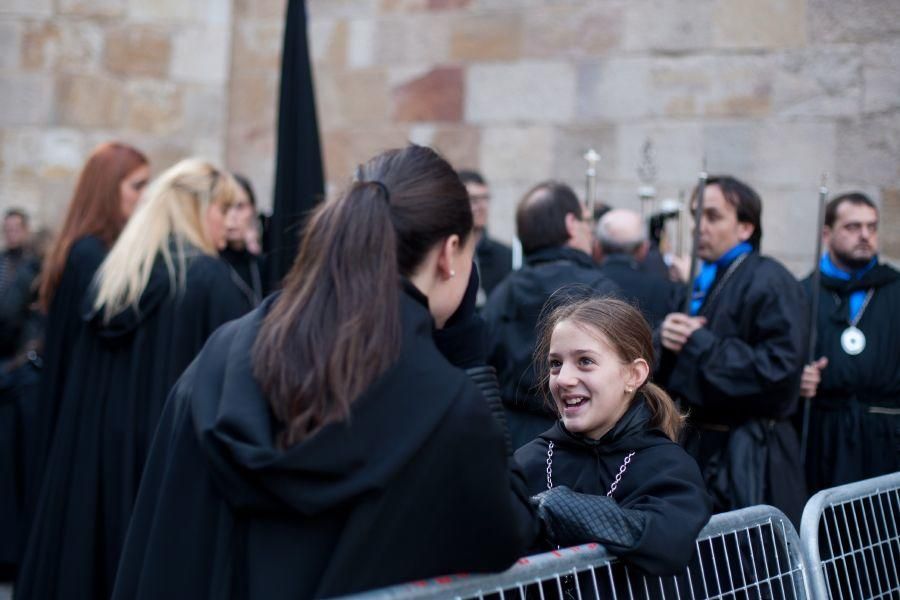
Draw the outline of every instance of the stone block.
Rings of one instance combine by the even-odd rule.
[[[601,155],[601,159],[597,166],[597,179],[616,172],[616,145],[617,131],[615,126],[610,124],[578,126],[567,125],[557,129],[554,143],[552,177],[567,181],[579,182],[574,188],[581,198],[583,194],[587,165],[583,155],[592,148]]]
[[[118,17],[124,15],[127,9],[127,0],[59,0],[59,12],[63,14],[69,14],[81,16],[98,17]]]
[[[880,44],[871,44],[864,47],[863,54],[863,112],[868,113],[876,113],[886,111],[900,111],[900,42]]]
[[[4,107],[0,114],[0,125],[44,125],[52,121],[53,107],[54,79],[50,76],[42,74],[0,74],[0,96],[3,100]]]
[[[482,172],[489,181],[500,180],[538,180],[550,177],[553,173],[555,140],[554,129],[548,126],[529,126],[503,127],[495,126],[482,129],[480,151]]]
[[[862,63],[858,49],[851,45],[829,45],[788,51],[777,57],[776,72],[773,82],[773,109],[776,114],[784,116],[811,116],[834,117],[857,115],[862,98]]]
[[[21,22],[13,20],[2,20],[0,23],[0,69],[5,70],[13,70],[18,69],[21,63],[21,52],[23,33],[23,27]]]
[[[200,134],[194,123],[185,123],[184,118],[184,101],[180,86],[170,82],[143,79],[128,82],[125,86],[126,94],[125,126],[130,130],[161,135],[171,135],[183,129],[194,135]],[[211,111],[215,109],[214,105],[206,108]]]
[[[283,26],[282,22],[271,20],[263,21],[259,20],[234,23],[231,53],[231,77],[260,72],[279,72],[281,65]]]
[[[346,63],[349,68],[354,69],[365,68],[373,66],[375,54],[376,35],[377,35],[376,21],[370,20],[354,20],[350,21],[347,29],[346,42],[347,49],[346,54]]]
[[[235,0],[234,5],[234,13],[236,18],[241,19],[253,18],[272,19],[283,21],[286,14],[287,0]]]
[[[880,219],[880,230],[883,232],[880,238],[881,248],[881,253],[897,261],[900,260],[900,236],[896,235],[896,231],[900,231],[900,187],[890,187],[882,189],[882,203]],[[893,234],[887,234],[887,232],[893,232]]]
[[[128,26],[111,29],[107,34],[104,56],[104,65],[112,73],[125,76],[134,75],[162,77],[167,74],[171,58],[171,47],[169,33],[158,28],[142,26]]]
[[[350,130],[337,130],[324,133],[322,137],[323,154],[325,163],[326,178],[330,186],[337,190],[342,190],[354,176],[357,167],[384,150],[405,146],[408,138],[408,130],[400,127],[389,127],[369,128],[361,127]]]
[[[375,15],[378,11],[381,0],[308,0],[306,4],[308,21],[314,22],[316,20],[322,18],[359,18]]]
[[[52,16],[54,11],[53,0],[4,0],[0,5],[0,15],[31,17],[41,16],[48,17]]]
[[[480,164],[480,152],[481,132],[479,128],[463,126],[437,126],[432,135],[430,145],[449,161],[455,168],[477,168]]]
[[[747,2],[743,0],[718,0],[713,7],[713,46],[717,48],[775,48],[798,47],[805,45],[807,38],[806,18],[807,14],[807,0],[757,0],[753,2]]]
[[[574,116],[576,84],[576,77],[573,65],[567,62],[531,61],[513,63],[472,65],[467,69],[465,111],[467,121],[477,123],[510,122],[523,121],[531,123],[565,123]]]
[[[822,173],[835,173],[837,166],[835,161],[839,139],[835,123],[824,121],[791,121],[768,120],[761,122],[757,130],[754,144],[755,162],[757,168],[759,180],[773,186],[808,186],[813,190],[817,189]]]
[[[347,126],[359,126],[387,122],[389,115],[389,85],[385,71],[381,69],[364,69],[353,71],[327,70],[321,69],[316,71],[315,83],[317,108],[322,130],[343,128]]]
[[[751,183],[758,180],[755,150],[756,133],[759,126],[758,120],[744,119],[735,119],[726,121],[708,121],[703,124],[703,149],[706,155],[709,169],[711,173],[732,175]]]
[[[623,120],[644,117],[653,114],[653,98],[651,94],[651,69],[653,62],[649,57],[620,57],[606,60],[599,63],[585,63],[578,66],[577,85],[577,118],[581,120]]]
[[[59,20],[54,22],[28,22],[23,35],[22,52],[22,63],[25,68],[31,70],[61,70],[75,72],[95,71],[99,66],[104,44],[103,29],[96,22],[88,21]]]
[[[843,2],[837,2],[833,0],[807,0],[809,5],[808,14],[809,39],[820,43],[849,42],[868,43],[874,41],[887,41],[895,38],[900,31],[900,3],[895,0],[850,0]]]
[[[106,77],[91,75],[65,75],[60,80],[57,98],[57,114],[60,124],[78,127],[118,127],[122,122],[125,110],[125,93],[121,82]]]
[[[629,193],[637,199],[637,190],[640,184],[637,172],[643,158],[644,144],[650,139],[654,151],[657,174],[657,185],[669,182],[681,185],[691,185],[701,168],[704,150],[703,145],[703,131],[701,122],[681,121],[661,121],[641,123],[624,123],[618,125],[615,140],[616,144],[615,153],[609,162],[615,171],[601,171],[605,176],[618,181],[628,182],[632,186]]]
[[[817,236],[818,192],[817,182],[811,180],[805,187],[799,179],[794,185],[781,187],[768,185],[758,182],[749,182],[760,195],[762,202],[762,251],[781,260],[794,260],[808,273],[812,268]]]
[[[525,11],[525,29],[523,37],[522,56],[540,59],[550,59],[563,57],[576,58],[603,56],[620,45],[625,18],[624,4],[617,2],[586,2],[575,5],[538,8]]]
[[[465,8],[471,5],[472,0],[381,0],[380,9],[384,12],[401,12],[424,11],[456,10]]]
[[[224,84],[228,76],[230,45],[229,29],[222,27],[205,28],[191,27],[178,31],[174,36],[172,59],[170,69],[170,75],[174,81],[207,84]]]
[[[900,178],[900,120],[894,114],[889,114],[865,117],[861,120],[842,120],[837,122],[837,138],[841,141],[837,148],[836,171],[838,180],[862,182],[887,187],[895,187]]]
[[[393,118],[397,121],[444,121],[457,122],[461,120],[463,112],[464,79],[462,69],[458,67],[437,67],[424,74],[393,89]]]
[[[639,2],[630,2],[626,5],[624,21],[624,32],[621,46],[630,51],[681,52],[708,48],[711,44],[712,26],[712,14],[708,0],[681,0],[676,11],[669,0],[647,0]]]
[[[379,19],[376,25],[375,48],[373,64],[380,65],[401,66],[445,63],[450,58],[450,40],[452,28],[451,24],[453,16],[443,13],[414,13],[409,15],[392,16],[388,18]]]
[[[463,17],[453,22],[453,30],[451,36],[451,58],[455,60],[472,61],[501,61],[518,59],[522,52],[524,23],[521,14],[516,13],[502,14],[493,14],[489,13]]]
[[[181,0],[128,0],[128,15],[132,21],[179,22],[191,22],[208,26],[225,27],[229,26],[231,21],[231,0],[195,0],[187,3]]]

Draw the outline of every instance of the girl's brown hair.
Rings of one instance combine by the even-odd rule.
[[[555,327],[564,320],[583,326],[590,332],[600,334],[602,341],[612,348],[623,363],[630,363],[638,359],[644,359],[651,368],[654,363],[654,356],[651,331],[647,322],[638,310],[626,302],[608,297],[596,297],[571,301],[552,309],[539,325],[539,335],[534,357],[538,370],[541,375],[539,385],[546,399],[550,402],[549,380],[550,366],[548,357],[551,338]],[[651,412],[651,426],[664,432],[671,440],[676,441],[683,426],[684,418],[669,395],[662,388],[651,382],[649,377],[638,387],[632,402],[639,397],[638,392],[642,393]]]
[[[120,188],[121,182],[136,169],[149,163],[146,156],[135,148],[119,142],[106,142],[97,147],[91,154],[80,174],[61,229],[46,258],[41,276],[39,292],[39,304],[44,311],[48,310],[60,281],[71,247],[78,239],[90,235],[98,237],[107,247],[111,247],[124,227],[126,219],[122,212]]]
[[[281,446],[293,446],[328,424],[346,419],[353,402],[374,380],[392,365],[400,353],[400,278],[411,276],[433,246],[455,233],[465,243],[474,225],[467,191],[450,165],[430,148],[411,145],[403,149],[387,151],[360,167],[356,180],[344,194],[317,207],[305,227],[297,259],[285,279],[283,291],[264,321],[253,347],[253,371],[277,419],[285,426],[278,439]]]

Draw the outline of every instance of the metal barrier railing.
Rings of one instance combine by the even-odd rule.
[[[444,598],[505,600],[509,598],[531,599],[608,598],[615,600],[672,599],[773,599],[804,600],[809,597],[806,585],[805,566],[800,553],[800,540],[789,520],[777,509],[767,506],[758,506],[713,516],[697,538],[694,555],[686,569],[678,575],[662,577],[649,576],[612,557],[598,544],[590,544],[524,558],[507,571],[496,575],[470,576],[456,575],[405,584],[352,596],[358,600],[378,600]]]
[[[900,484],[900,472],[820,491],[811,498],[804,509],[801,524],[801,538],[805,555],[810,566],[809,583],[814,598],[848,599],[893,598],[900,597]]]

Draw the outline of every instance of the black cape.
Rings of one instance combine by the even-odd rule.
[[[171,295],[168,275],[160,260],[156,264],[137,310],[129,308],[105,324],[91,308],[94,293],[87,293],[81,306],[87,323],[70,357],[40,496],[16,591],[17,598],[104,598],[110,595],[119,557],[150,441],[170,388],[215,328],[249,310],[246,302],[232,282],[229,269],[220,259],[197,253],[188,259],[185,290]]]
[[[679,354],[663,351],[657,379],[690,410],[689,427],[684,440],[685,447],[698,461],[715,500],[717,512],[763,503],[775,505],[798,524],[806,497],[796,433],[787,419],[796,409],[801,374],[805,362],[808,325],[808,309],[802,287],[782,265],[755,252],[748,255],[726,281],[721,271],[698,314],[708,319],[707,325],[694,333]]]
[[[637,401],[610,431],[599,440],[594,440],[569,432],[560,421],[539,437],[517,451],[514,457],[524,470],[530,493],[536,494],[547,489],[548,442],[553,441],[552,474],[554,486],[565,485],[577,492],[605,496],[627,454],[635,452],[612,497],[621,508],[641,511],[646,515],[645,528],[636,546],[619,551],[625,560],[652,574],[673,574],[683,569],[693,555],[696,536],[709,520],[712,504],[696,462],[679,446],[667,438],[663,432],[649,426],[650,413],[644,401]]]
[[[620,288],[598,270],[590,256],[578,250],[566,247],[542,249],[529,255],[525,267],[512,273],[497,286],[482,311],[487,326],[488,346],[488,362],[497,369],[502,399],[507,411],[507,417],[513,449],[520,447],[551,426],[556,419],[555,413],[544,405],[532,359],[537,336],[536,327],[545,305],[552,296],[560,301],[570,288],[573,294],[610,295],[618,294]],[[567,288],[566,293],[555,294],[562,288]]]
[[[520,475],[510,471],[502,432],[475,385],[439,353],[432,339],[432,321],[426,305],[403,293],[401,308],[403,330],[401,357],[353,404],[349,420],[327,426],[286,451],[275,445],[279,426],[252,375],[251,349],[265,315],[279,296],[272,296],[251,314],[218,330],[175,388],[168,402],[150,454],[122,558],[114,599],[180,598],[201,599],[329,597],[446,573],[502,570],[531,546],[537,530]]]
[[[652,328],[659,325],[668,313],[674,299],[682,293],[682,286],[671,281],[667,278],[659,276],[656,272],[643,270],[638,262],[631,256],[619,254],[607,256],[600,268],[601,272],[620,287],[623,298],[638,307]]]
[[[265,278],[266,270],[263,259],[259,256],[250,252],[245,248],[238,251],[227,246],[220,254],[221,258],[232,268],[232,279],[244,295],[250,305],[254,308],[259,305],[266,293]]]
[[[822,373],[822,381],[811,404],[809,440],[806,467],[810,492],[900,470],[898,455],[900,416],[877,411],[885,408],[888,412],[900,410],[900,273],[886,265],[878,265],[856,281],[842,281],[822,274],[815,357],[828,356],[829,363]],[[858,324],[866,338],[866,346],[862,353],[852,357],[841,349],[840,336],[848,324],[848,299],[852,291],[874,289],[874,293]],[[802,284],[811,299],[812,283],[808,277]]]
[[[37,504],[51,442],[54,436],[61,399],[71,376],[78,377],[79,361],[75,360],[75,345],[87,326],[81,317],[81,304],[97,269],[105,258],[109,248],[96,236],[87,236],[77,240],[71,247],[58,285],[54,294],[46,317],[41,365],[36,386],[25,395],[20,403],[22,470],[24,493],[20,537],[20,551],[24,552],[24,547]]]

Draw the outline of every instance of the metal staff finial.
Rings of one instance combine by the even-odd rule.
[[[593,219],[596,199],[596,189],[597,165],[602,157],[592,148],[583,155],[588,164],[586,176],[585,202],[588,213],[590,219]]]
[[[652,203],[656,197],[656,189],[654,185],[657,175],[658,170],[655,161],[655,154],[652,139],[647,138],[642,146],[641,155],[641,160],[638,166],[637,171],[638,176],[642,183],[638,190],[639,197],[641,201],[641,212],[644,220],[648,219],[652,211]]]

